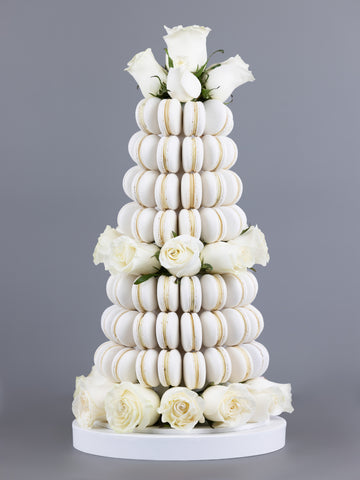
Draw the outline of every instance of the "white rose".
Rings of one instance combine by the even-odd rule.
[[[91,372],[87,377],[82,375],[83,376],[76,377],[76,386],[73,398],[72,409],[74,415],[79,425],[84,428],[91,428],[96,421],[106,422],[106,418],[104,404],[105,397],[108,392],[114,385],[108,378],[101,375],[94,365]]]
[[[208,78],[206,82],[206,88],[212,90],[210,93],[212,99],[217,99],[223,102],[229,98],[235,88],[249,81],[254,81],[255,79],[251,71],[248,70],[249,65],[244,62],[239,55],[237,55],[223,62],[217,67],[213,69],[209,66]]]
[[[177,99],[181,102],[186,102],[195,99],[200,95],[201,91],[201,84],[197,77],[183,66],[179,66],[181,67],[170,68],[167,79],[167,86],[168,92],[171,98]]]
[[[160,250],[159,260],[162,266],[168,270],[173,275],[177,277],[189,276],[197,274],[200,271],[201,267],[200,253],[203,247],[202,242],[194,237],[189,235],[180,235],[167,241]]]
[[[272,382],[263,377],[259,377],[248,381],[245,384],[249,391],[254,397],[256,401],[256,409],[251,419],[252,422],[260,422],[267,421],[270,417],[270,415],[279,415],[284,412],[292,413],[294,409],[292,405],[291,384],[283,384]]]
[[[253,266],[253,258],[250,251],[241,249],[236,246],[226,242],[214,242],[216,243],[209,244],[205,246],[201,253],[202,263],[211,265],[212,267],[211,273],[237,273],[243,271],[250,262]]]
[[[93,259],[95,266],[103,262],[105,266],[105,269],[108,270],[108,261],[111,251],[111,245],[113,241],[121,235],[114,229],[107,225],[103,233],[98,237],[98,241],[93,253]]]
[[[269,257],[268,248],[263,232],[256,226],[251,226],[245,233],[233,240],[229,241],[230,244],[238,247],[247,252],[248,255],[254,259],[252,264],[245,265],[249,268],[255,264],[259,264],[265,267],[269,261]]]
[[[236,427],[247,423],[251,418],[255,411],[255,399],[244,385],[240,384],[231,384],[227,386],[218,385],[209,387],[203,392],[202,396],[205,402],[204,407],[204,416],[208,419],[215,422],[214,427]]]
[[[150,48],[138,53],[128,62],[128,67],[124,70],[130,73],[136,81],[144,97],[146,98],[158,93],[160,86],[159,78],[166,83],[166,77],[167,75],[165,70],[156,60]]]
[[[173,61],[175,68],[183,64],[189,71],[193,72],[200,66],[204,65],[207,60],[206,38],[211,29],[209,28],[196,25],[185,27],[180,25],[172,28],[164,27],[167,33],[167,35],[163,37],[167,45],[168,52],[170,57]],[[166,65],[168,66],[168,59],[166,56]]]
[[[128,273],[136,275],[147,274],[154,273],[160,266],[159,262],[154,255],[160,250],[156,245],[139,242],[131,238],[124,235],[121,235],[112,242],[111,247],[111,251],[108,262],[109,266],[109,270],[112,275],[115,275],[119,273]]]
[[[163,394],[158,411],[162,416],[162,422],[168,422],[172,428],[187,431],[192,429],[198,422],[203,423],[205,420],[203,414],[203,408],[204,400],[195,392],[184,387],[174,387],[169,389]]]
[[[151,389],[138,384],[133,384],[129,382],[124,382],[114,386],[105,398],[105,408],[107,420],[111,429],[119,433],[129,433],[135,430],[140,431],[156,423],[159,417],[157,410],[159,406],[160,402],[159,396]]]

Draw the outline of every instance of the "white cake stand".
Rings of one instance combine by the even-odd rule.
[[[178,461],[224,459],[246,457],[269,453],[280,449],[285,446],[286,421],[280,417],[272,417],[269,422],[262,424],[248,424],[236,430],[226,431],[208,428],[197,428],[186,434],[173,430],[162,428],[148,428],[144,433],[118,434],[104,427],[89,429],[82,429],[75,420],[72,425],[73,433],[73,444],[74,448],[83,452],[96,455],[115,458],[145,460],[170,461]]]

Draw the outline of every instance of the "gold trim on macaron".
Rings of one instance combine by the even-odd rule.
[[[146,137],[147,136],[143,136],[139,142],[138,144],[137,151],[137,157],[138,161],[144,169],[148,169],[147,168],[144,164],[141,158],[141,153],[140,155],[141,147],[142,143]]]
[[[223,160],[223,147],[221,142],[219,138],[217,137],[215,137],[215,138],[218,143],[219,147],[219,151],[220,153],[218,162],[214,168],[211,170],[217,170],[221,164]]]
[[[171,99],[167,99],[169,100],[165,100],[164,111],[164,124],[167,135],[169,135],[171,134],[169,124],[169,112]]]
[[[144,110],[148,99],[143,99],[139,106],[138,115],[138,120],[140,128],[146,133],[148,134],[152,134],[151,133],[147,128],[144,119]]]
[[[223,285],[220,279],[222,279],[222,278],[219,274],[215,274],[214,277],[218,285],[218,297],[217,302],[214,308],[214,310],[217,310],[220,306],[221,305],[224,291],[223,290]]]
[[[197,134],[198,122],[198,102],[193,102],[193,113],[194,117],[193,118],[193,133],[191,134],[195,135]]]
[[[133,349],[129,348],[124,347],[123,349],[118,352],[119,353],[120,353],[119,357],[117,358],[116,365],[113,365],[113,361],[111,367],[111,371],[113,378],[114,378],[120,381],[120,379],[118,375],[117,374],[117,370],[120,362],[123,357],[128,351],[132,350]],[[118,355],[117,353],[116,355]]]
[[[192,137],[191,139],[192,147],[192,171],[196,171],[197,148],[196,145],[196,137]]]

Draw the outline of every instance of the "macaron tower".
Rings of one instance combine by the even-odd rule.
[[[206,38],[210,29],[196,26],[180,27],[166,30],[166,67],[160,67],[149,48],[138,54],[130,61],[127,69],[137,82],[143,95],[136,107],[135,116],[138,129],[129,140],[128,149],[132,164],[123,177],[123,189],[130,200],[119,210],[116,228],[107,227],[100,237],[94,253],[95,264],[102,263],[110,273],[105,290],[111,305],[101,315],[101,327],[106,339],[95,351],[93,372],[87,377],[78,377],[73,410],[80,426],[94,429],[99,422],[116,432],[129,433],[158,429],[166,425],[178,431],[209,426],[235,429],[268,421],[270,416],[291,410],[290,386],[271,382],[262,377],[270,364],[268,350],[258,339],[264,327],[263,315],[253,304],[258,291],[258,283],[252,271],[255,264],[267,265],[269,257],[264,235],[258,227],[249,226],[245,212],[237,204],[243,194],[242,180],[232,169],[238,159],[238,148],[230,136],[234,126],[233,114],[226,102],[236,87],[255,78],[238,55],[224,62],[210,65],[206,49]],[[87,383],[86,394],[97,385],[95,404],[101,414],[89,413],[90,399],[85,400],[81,385]],[[286,405],[275,411],[277,388]]]

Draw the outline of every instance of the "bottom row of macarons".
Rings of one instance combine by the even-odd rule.
[[[149,387],[156,387],[160,385],[166,387],[184,385],[190,389],[200,389],[209,383],[219,384],[228,382],[235,383],[244,381],[263,375],[268,368],[269,360],[269,353],[263,345],[255,341],[231,347],[213,347],[195,352],[188,352],[182,355],[178,350],[159,350],[152,349],[140,351],[132,348],[128,348],[109,341],[99,346],[94,355],[94,363],[101,373],[115,382],[121,382],[128,381],[134,383],[138,382]]]

